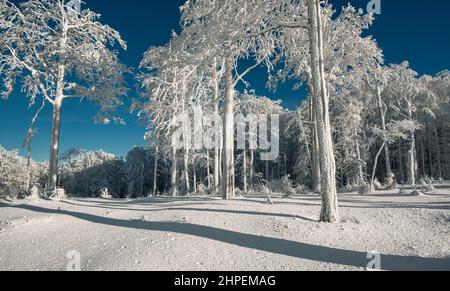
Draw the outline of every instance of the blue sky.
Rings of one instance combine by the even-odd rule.
[[[446,0],[382,0],[382,14],[378,16],[374,26],[370,32],[377,40],[384,52],[387,63],[397,63],[408,60],[416,71],[423,74],[434,74],[450,67],[450,1]],[[85,0],[87,6],[92,10],[102,14],[102,22],[111,26],[119,31],[128,43],[128,51],[121,53],[121,60],[129,66],[137,68],[143,53],[151,46],[162,45],[168,41],[172,30],[178,30],[179,14],[179,6],[185,1],[181,0]],[[137,124],[137,117],[129,112],[129,101],[116,113],[127,121],[127,126],[112,125],[108,126],[93,124],[93,118],[97,111],[96,105],[86,101],[82,103],[73,100],[65,102],[62,114],[61,152],[73,147],[77,147],[89,150],[102,149],[122,157],[135,145],[145,145],[143,138],[145,131],[145,126]],[[0,101],[0,144],[7,149],[20,149],[26,132],[36,108],[28,108],[27,100],[18,92],[7,101]],[[263,70],[257,70],[247,77],[258,94],[284,100],[286,108],[295,108],[304,98],[305,92],[292,91],[289,84],[283,86],[275,93],[268,92],[265,88],[266,76]],[[51,109],[47,106],[37,125],[39,131],[33,142],[33,158],[42,162],[48,158],[51,121]],[[365,8],[369,0],[331,1],[337,9],[349,2],[355,6]],[[131,81],[129,99],[136,98],[134,85]]]

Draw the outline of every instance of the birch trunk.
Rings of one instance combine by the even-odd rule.
[[[27,195],[30,195],[31,191],[31,154],[31,146],[30,142],[28,142],[27,147],[27,179],[26,183]]]
[[[173,148],[172,153],[172,157],[171,176],[171,193],[173,197],[177,197],[178,196],[177,177],[177,161],[176,152],[175,148]]]
[[[384,147],[385,147],[387,143],[385,141],[382,146],[378,152],[375,158],[372,174],[371,179],[371,190],[372,192],[376,191],[375,185],[374,181],[375,183],[376,168],[377,170],[379,158],[382,152]]]
[[[427,117],[425,117],[426,125],[427,136],[428,148],[428,161],[429,171],[428,173],[430,178],[433,177],[433,165],[432,148],[432,142],[431,138],[430,129],[431,126],[429,122]]]
[[[221,159],[220,155],[221,141],[215,141],[216,147],[215,145],[214,156],[214,187],[215,191],[219,192],[220,182],[220,170],[221,166],[220,163]],[[219,117],[219,105],[220,85],[220,79],[217,74],[216,70],[217,68],[217,64],[215,60],[214,65],[214,86],[214,114]]]
[[[66,71],[65,60],[64,62],[66,51],[68,26],[67,28],[66,20],[63,16],[62,23],[62,30],[60,43],[60,47],[58,72],[58,76],[56,92],[56,97],[53,106],[52,128],[51,132],[50,149],[49,170],[47,186],[47,191],[56,191],[58,178],[58,164],[59,148],[60,138],[61,116],[61,111],[64,95],[65,77]],[[62,11],[62,15],[66,12]]]
[[[443,178],[446,179],[450,179],[449,177],[450,169],[450,157],[448,149],[448,147],[446,146],[443,147],[444,161],[443,165],[444,167],[444,172],[442,173],[445,173]],[[444,142],[446,140],[445,133],[444,134],[443,138]]]
[[[415,133],[413,130],[410,135],[410,148],[408,152],[408,176],[407,183],[410,185],[416,185],[416,179],[418,170],[417,161],[416,142]],[[408,118],[413,121],[413,116],[412,107],[410,103],[407,104],[408,114]]]
[[[156,196],[157,196],[158,192],[158,177],[159,159],[159,146],[156,146],[155,158],[154,167],[153,187],[153,195]],[[159,135],[158,138],[159,140]]]
[[[329,111],[329,100],[325,78],[323,55],[322,23],[321,16],[321,8],[318,0],[308,0],[308,10],[310,26],[310,43],[312,72],[314,91],[314,96],[319,142],[319,151],[321,168],[322,186],[322,209],[320,218],[320,222],[335,223],[339,221],[336,181],[336,167],[332,139]]]
[[[376,91],[378,103],[378,107],[380,115],[382,128],[382,129],[385,133],[387,129],[386,126],[386,112],[384,106],[381,95],[381,91],[378,85],[377,84]],[[392,171],[390,155],[389,144],[385,144],[384,149],[385,153],[386,173],[388,178],[391,174],[392,176]]]
[[[436,119],[435,121],[434,134],[435,138],[437,157],[438,175],[437,179],[442,179],[442,167],[441,154],[440,141],[438,131],[438,123]],[[431,147],[430,150],[431,152]]]
[[[404,171],[404,159],[403,161],[404,147],[403,140],[402,138],[399,142],[399,163],[400,177],[400,181],[398,181],[402,184],[404,184],[404,180],[405,176]]]
[[[186,194],[190,193],[190,186],[189,167],[189,150],[186,148],[184,152],[184,158],[183,177],[184,185]]]
[[[311,105],[310,103],[311,111],[311,129],[312,151],[312,155],[311,153],[312,161],[312,177],[313,191],[317,194],[321,192],[320,171],[319,148],[319,143],[317,129],[317,123],[314,105],[313,97],[311,97]]]
[[[421,173],[422,177],[425,177],[426,175],[426,171],[425,154],[425,145],[424,140],[425,136],[423,130],[420,135],[420,142],[421,150],[420,148],[421,154]],[[432,177],[431,174],[430,177]]]
[[[246,193],[248,191],[247,176],[247,152],[248,151],[244,150],[243,155],[243,174],[244,192]]]
[[[222,194],[224,199],[235,199],[235,182],[234,159],[234,88],[234,84],[232,68],[233,64],[233,59],[228,57],[225,62],[225,86],[224,123],[224,139],[223,162]]]
[[[250,150],[250,167],[249,171],[250,177],[250,184],[253,189],[254,179],[254,172],[255,174],[254,165],[254,150]]]
[[[193,168],[193,189],[194,193],[197,193],[197,175],[196,164],[194,161]]]
[[[218,162],[219,168],[218,166],[219,170],[219,176],[218,183],[220,189],[221,187],[221,185],[222,181],[221,181],[223,174],[222,175],[223,167],[223,149],[220,149],[219,152],[218,157],[219,155],[219,164]],[[223,142],[222,140],[221,142]]]
[[[207,150],[207,158],[206,156],[207,162],[207,166],[206,164],[207,170],[207,183],[208,185],[207,186],[209,191],[211,188],[211,180],[210,163],[210,152],[211,151]]]
[[[358,184],[362,185],[365,182],[364,173],[362,162],[361,152],[360,148],[360,144],[359,140],[356,140],[356,145],[357,157],[359,162],[358,167],[358,180],[359,178]]]

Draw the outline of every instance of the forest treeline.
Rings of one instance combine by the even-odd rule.
[[[233,199],[239,191],[248,192],[255,188],[278,183],[284,190],[297,187],[321,194],[322,203],[321,222],[335,222],[339,221],[337,189],[357,190],[362,194],[381,189],[391,189],[400,184],[416,185],[449,178],[450,156],[448,146],[450,142],[450,74],[447,70],[431,76],[417,74],[407,61],[400,64],[386,64],[382,50],[374,38],[366,33],[374,23],[374,16],[349,5],[336,10],[331,3],[315,0],[258,0],[188,1],[181,7],[180,34],[173,33],[166,45],[150,48],[144,55],[135,77],[139,84],[139,98],[133,101],[132,109],[147,126],[148,149],[134,149],[124,161],[103,152],[76,152],[61,156],[59,150],[63,101],[67,99],[87,99],[100,105],[101,109],[96,120],[104,123],[121,122],[121,118],[112,114],[129,92],[125,79],[134,71],[121,64],[117,49],[128,48],[119,32],[100,22],[100,15],[87,9],[76,11],[68,8],[65,0],[26,0],[16,4],[5,0],[0,2],[0,74],[2,78],[2,97],[6,99],[19,88],[38,108],[25,141],[25,147],[30,150],[36,122],[44,106],[52,106],[53,113],[49,161],[45,189],[50,195],[61,187],[73,195],[133,196],[164,193],[176,196],[194,193],[220,193],[224,199]],[[236,142],[235,115],[241,113],[248,116],[280,115],[280,154],[276,160],[262,161],[258,150],[237,150]],[[215,140],[214,149],[193,150],[188,146],[180,150],[174,146],[172,138],[177,129],[172,119],[181,114],[192,116],[198,111],[223,117],[223,135]],[[307,87],[308,97],[296,111],[284,110],[281,103],[256,94],[247,80],[248,74],[258,68],[267,74],[267,87],[274,91],[288,81],[296,83],[292,90]],[[2,175],[1,185],[7,184],[7,176]],[[214,130],[218,124],[210,123],[207,129]],[[35,164],[28,160],[28,170]]]

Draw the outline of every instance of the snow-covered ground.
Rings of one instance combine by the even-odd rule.
[[[141,200],[118,200],[84,199],[61,202],[38,201],[32,202],[3,202],[0,206],[0,270],[65,270],[71,260],[66,257],[68,253],[78,252],[81,256],[81,270],[88,270],[251,270],[364,270],[373,257],[367,253],[375,250],[381,254],[381,268],[385,270],[450,270],[450,187],[439,187],[435,195],[416,197],[398,195],[398,191],[361,196],[354,194],[340,194],[340,202],[342,223],[334,225],[317,223],[320,206],[319,198],[312,195],[294,197],[290,199],[274,198],[275,205],[269,205],[263,197],[242,198],[235,201],[223,201],[218,198],[205,197],[172,199],[164,198]]]

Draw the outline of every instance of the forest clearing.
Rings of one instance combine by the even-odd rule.
[[[216,0],[126,1],[34,0],[0,0],[0,229],[0,270],[98,271],[102,270],[195,271],[331,271],[352,270],[421,271],[450,270],[450,66],[448,59],[449,17],[440,13],[450,10],[450,2],[418,3],[377,0]]]
[[[260,271],[327,270],[365,270],[373,257],[367,255],[375,251],[381,253],[381,270],[450,270],[450,185],[440,185],[435,194],[423,196],[398,195],[398,191],[378,192],[372,195],[340,194],[342,222],[338,224],[317,223],[321,200],[315,195],[300,195],[285,200],[278,195],[273,197],[273,205],[263,196],[241,198],[228,202],[212,197],[193,197],[177,199],[164,197],[134,200],[76,199],[59,202],[48,201],[20,202],[3,202],[0,207],[0,239],[6,244],[0,250],[0,270],[66,270],[70,260],[67,256],[72,250],[81,254],[81,270],[97,271],[101,270],[210,271],[256,270]]]

